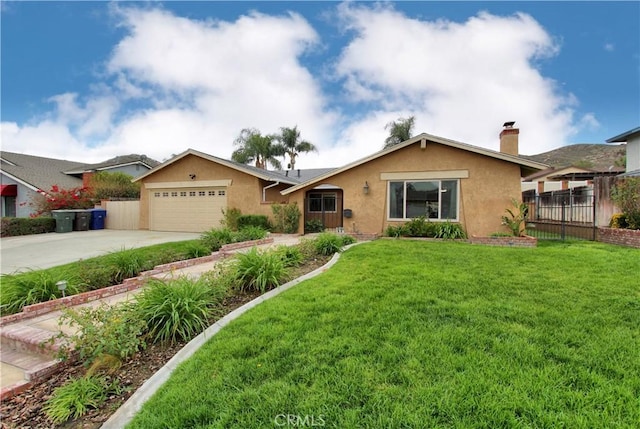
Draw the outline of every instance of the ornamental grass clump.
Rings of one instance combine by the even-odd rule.
[[[79,292],[80,288],[76,281],[74,276],[67,272],[60,272],[55,274],[45,271],[30,270],[26,272],[22,273],[1,276],[2,290],[0,297],[2,315],[20,312],[24,306],[30,305],[63,297],[63,292],[58,288],[57,283],[61,281],[66,281],[67,285],[65,291],[65,295],[72,295]]]
[[[236,286],[241,291],[258,291],[263,293],[280,285],[282,281],[287,277],[287,270],[283,259],[279,253],[274,251],[261,251],[254,247],[247,252],[238,254],[234,265]]]
[[[173,344],[179,341],[188,341],[208,327],[210,321],[218,312],[219,307],[226,295],[226,289],[215,284],[211,277],[202,277],[197,280],[193,280],[187,277],[179,277],[169,280],[151,279],[141,293],[136,296],[136,306],[141,319],[145,321],[150,337],[153,342],[169,343]]]
[[[48,418],[55,424],[59,424],[67,421],[71,416],[75,419],[81,417],[91,409],[95,409],[105,402],[109,395],[114,394],[120,394],[122,390],[117,381],[111,382],[104,378],[96,376],[89,376],[73,380],[62,386],[54,390],[53,394],[50,398],[44,405],[43,409]]]
[[[130,249],[128,250],[124,249],[119,251],[110,253],[107,259],[106,263],[112,266],[115,272],[113,282],[115,284],[121,283],[125,279],[135,277],[141,272],[146,269],[144,258],[140,252],[134,249]]]

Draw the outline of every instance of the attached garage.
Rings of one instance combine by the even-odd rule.
[[[223,216],[223,210],[227,210],[227,186],[222,186],[211,187],[159,188],[149,190],[149,209],[150,229],[158,231],[201,232],[214,228],[220,227]]]

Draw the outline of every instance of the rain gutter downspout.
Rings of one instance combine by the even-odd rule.
[[[263,187],[262,194],[262,202],[265,202],[266,200],[266,190],[280,184],[280,181],[276,181],[276,182],[270,185]]]

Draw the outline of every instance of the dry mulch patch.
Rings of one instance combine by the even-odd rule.
[[[3,429],[24,428],[84,428],[91,429],[98,428],[149,378],[176,354],[187,342],[167,346],[151,343],[143,350],[124,363],[113,376],[119,380],[121,386],[126,387],[124,394],[111,396],[100,408],[90,411],[79,419],[70,420],[61,425],[54,425],[42,411],[43,405],[50,397],[55,389],[61,386],[70,380],[84,376],[86,368],[80,363],[71,364],[38,385],[1,403],[0,408],[0,424]],[[257,297],[259,293],[251,294],[237,294],[230,297],[225,301],[221,317]],[[317,259],[306,261],[292,272],[292,278],[297,278],[322,266],[328,262],[331,257],[318,257]]]

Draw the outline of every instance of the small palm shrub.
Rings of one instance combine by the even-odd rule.
[[[30,305],[62,297],[63,293],[58,289],[57,284],[60,281],[67,281],[66,295],[72,295],[78,293],[81,289],[75,276],[69,273],[63,273],[53,274],[50,272],[42,270],[33,270],[22,273],[1,276],[2,292],[0,295],[0,303],[3,315],[16,313],[21,311],[24,306]]]
[[[140,318],[146,322],[148,332],[153,342],[169,343],[173,344],[181,340],[188,341],[208,327],[210,319],[218,313],[219,306],[226,294],[226,290],[213,284],[210,277],[201,277],[196,281],[184,276],[169,280],[151,279],[141,293],[136,296],[136,306]]]
[[[246,253],[241,253],[237,255],[235,266],[236,286],[240,291],[258,291],[262,293],[280,285],[282,280],[286,278],[287,272],[284,261],[278,253],[273,251],[261,251],[254,247]]]
[[[512,235],[517,237],[522,236],[524,230],[523,225],[527,217],[528,211],[528,207],[527,203],[521,202],[515,199],[512,199],[513,210],[509,208],[505,210],[506,214],[501,217],[502,224],[508,228]]]
[[[43,409],[48,418],[55,424],[59,424],[66,421],[71,417],[76,419],[86,414],[88,410],[98,408],[110,395],[122,393],[122,389],[118,384],[117,380],[111,383],[104,378],[93,376],[89,376],[73,380],[62,386],[55,389],[52,396],[45,403]]]
[[[78,354],[80,359],[86,366],[90,365],[98,359],[104,359],[108,356],[120,360],[125,360],[147,346],[141,336],[146,328],[145,322],[138,316],[131,304],[124,303],[111,306],[106,304],[93,308],[68,309],[63,312],[58,324],[76,328],[73,334],[60,333],[57,337],[63,339],[62,346],[59,353],[61,358],[67,357],[73,347]]]

